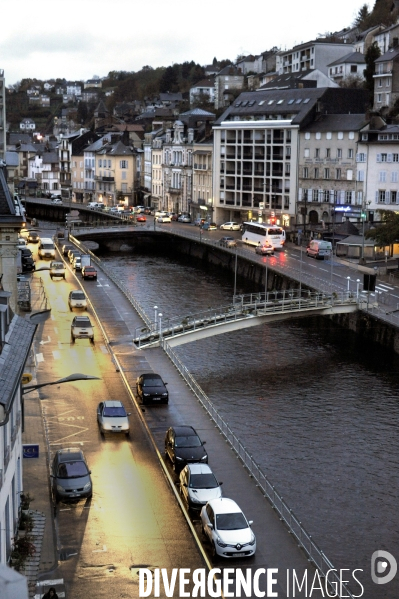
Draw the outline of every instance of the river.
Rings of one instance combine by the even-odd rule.
[[[350,332],[336,327],[324,319],[311,318],[260,326],[199,341],[176,348],[179,356],[269,477],[306,528],[337,568],[363,568],[369,577],[371,554],[382,548],[398,556],[399,538],[398,515],[399,439],[398,435],[399,405],[398,395],[399,373],[399,357],[374,345],[367,345]],[[234,278],[215,269],[205,269],[184,260],[178,261],[164,255],[118,255],[100,256],[120,277],[151,317],[156,304],[164,319],[231,302]],[[391,584],[375,586],[373,597],[395,599],[399,596],[397,578]],[[255,291],[239,281],[239,292]]]

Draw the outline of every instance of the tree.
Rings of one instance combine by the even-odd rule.
[[[360,89],[364,89],[365,82],[363,78],[359,75],[357,74],[355,75],[350,75],[346,77],[339,82],[339,86],[342,88]]]
[[[367,4],[364,4],[359,10],[357,15],[354,21],[353,25],[358,28],[362,31],[368,28],[368,23],[370,16],[370,12]]]
[[[370,230],[365,233],[365,237],[374,239],[379,247],[390,246],[399,240],[399,212],[388,210],[377,210],[381,216],[381,224],[377,225],[375,228]]]
[[[372,93],[374,93],[374,80],[373,76],[375,72],[375,61],[380,57],[381,53],[380,48],[375,41],[368,49],[365,55],[366,68],[364,72],[365,82],[365,87]]]

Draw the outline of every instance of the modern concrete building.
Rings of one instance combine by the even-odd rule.
[[[328,65],[355,50],[354,45],[346,43],[333,43],[320,40],[311,41],[295,46],[290,50],[277,53],[276,60],[276,71],[280,74],[294,72],[311,69],[317,69],[328,76]]]

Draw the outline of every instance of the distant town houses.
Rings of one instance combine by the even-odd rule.
[[[31,136],[36,129],[33,119],[22,119],[18,139],[8,134],[7,147],[15,188],[26,180],[28,193],[35,194],[56,190],[72,202],[100,201],[109,206],[121,203],[127,206],[139,204],[173,212],[188,212],[193,218],[206,216],[217,221],[259,219],[282,224],[290,230],[308,230],[345,221],[357,223],[379,219],[379,209],[396,209],[399,202],[399,160],[399,130],[386,119],[399,97],[399,28],[398,24],[388,27],[381,25],[360,32],[354,27],[283,50],[274,47],[259,54],[240,56],[233,64],[204,66],[205,77],[193,84],[187,94],[166,92],[140,100],[116,103],[112,110],[108,110],[103,80],[96,76],[83,82],[75,81],[54,85],[51,81],[30,87],[26,92],[30,100],[38,104],[43,96],[62,95],[65,105],[53,120],[51,135],[48,131],[36,140]],[[378,45],[382,55],[375,61],[373,107],[367,92],[361,88],[366,66],[365,54],[372,44]],[[79,127],[77,107],[79,102],[96,103],[92,131]]]

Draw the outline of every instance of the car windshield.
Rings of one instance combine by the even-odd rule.
[[[125,409],[121,406],[119,407],[105,407],[103,411],[103,415],[106,417],[125,417],[126,413]]]
[[[164,385],[163,381],[160,379],[155,378],[153,379],[145,379],[143,382],[143,387],[163,387]]]
[[[74,478],[86,476],[89,473],[85,462],[81,461],[73,461],[71,462],[66,462],[59,464],[58,468],[57,477],[60,478]]]
[[[94,267],[92,267],[86,266],[85,268],[85,272],[90,272],[95,271]]]
[[[194,435],[189,435],[191,436],[186,436],[176,437],[175,440],[175,447],[185,448],[190,447],[199,447],[202,445],[200,440],[198,436]]]
[[[62,269],[64,268],[63,263],[54,263],[50,266],[52,266],[52,268],[57,269]]]
[[[190,480],[189,487],[199,489],[209,489],[218,487],[219,485],[215,477],[212,473],[206,473],[202,474],[191,474]]]
[[[85,299],[85,294],[82,292],[78,291],[71,293],[71,299],[77,300],[81,300]]]
[[[89,318],[81,317],[79,318],[75,318],[74,321],[74,326],[80,326],[82,327],[91,326],[91,322],[90,322]]]
[[[241,513],[233,513],[229,514],[216,514],[216,526],[218,530],[235,530],[248,528],[248,525],[243,514]]]

